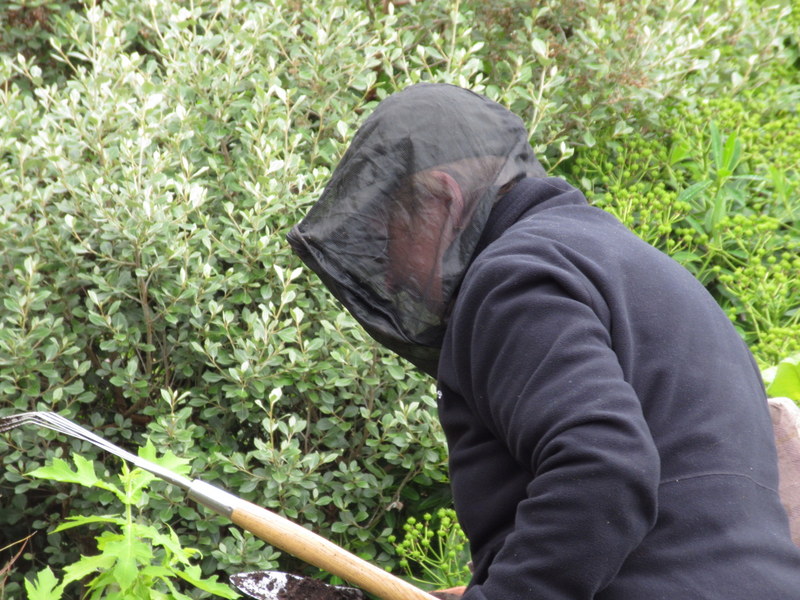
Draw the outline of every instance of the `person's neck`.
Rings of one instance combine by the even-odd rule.
[[[554,206],[560,206],[568,204],[586,204],[586,199],[582,193],[562,179],[553,177],[539,178],[528,177],[520,180],[506,193],[495,202],[474,253],[473,258],[481,252],[511,226],[525,216],[541,211]]]

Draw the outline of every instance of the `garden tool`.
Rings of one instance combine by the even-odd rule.
[[[358,557],[311,531],[270,511],[240,498],[226,491],[198,479],[190,479],[133,454],[111,443],[56,413],[39,410],[0,418],[0,433],[28,424],[46,428],[90,443],[110,453],[115,455],[185,491],[189,498],[228,518],[234,523],[272,545],[314,566],[327,571],[347,581],[384,600],[434,600],[434,597],[405,581]]]

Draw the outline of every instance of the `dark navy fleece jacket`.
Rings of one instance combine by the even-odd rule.
[[[786,516],[778,497],[776,454],[764,390],[754,360],[730,322],[700,283],[676,262],[639,239],[611,215],[588,205],[582,194],[558,178],[521,180],[494,208],[480,250],[465,277],[451,314],[439,364],[440,416],[450,448],[452,486],[458,515],[471,543],[476,573],[464,600],[689,600],[800,600],[800,551],[791,543]]]

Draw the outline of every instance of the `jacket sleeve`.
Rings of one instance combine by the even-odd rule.
[[[531,260],[530,256],[504,256],[502,260],[484,261],[465,281],[446,342],[454,359],[455,384],[476,416],[505,444],[517,463],[531,474],[524,499],[518,504],[513,528],[490,565],[486,580],[470,588],[463,600],[506,600],[515,598],[590,600],[614,579],[624,561],[655,523],[660,472],[658,453],[645,420],[639,398],[624,378],[612,345],[608,327],[595,308],[601,298],[575,268]]]

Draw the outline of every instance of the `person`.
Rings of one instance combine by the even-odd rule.
[[[475,572],[463,600],[597,600],[666,599],[785,600],[800,597],[800,551],[791,540],[787,518],[779,498],[775,444],[765,393],[755,361],[730,321],[700,283],[680,265],[639,238],[608,213],[588,204],[583,194],[563,180],[547,176],[533,154],[523,122],[504,107],[468,90],[444,84],[418,84],[385,98],[362,124],[317,202],[287,236],[299,256],[374,338],[438,380],[438,414],[448,442],[451,483],[456,511],[470,543]]]

